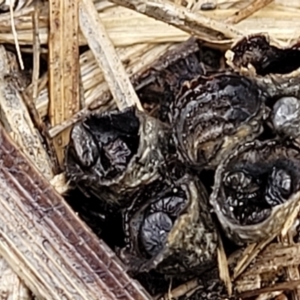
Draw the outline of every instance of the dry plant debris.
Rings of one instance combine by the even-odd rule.
[[[120,110],[134,105],[143,111],[143,109],[125,70],[112,44],[100,19],[92,1],[90,0],[82,0],[80,4],[80,23],[82,31],[86,38],[89,46],[95,56],[96,60],[102,69],[105,79],[109,86],[110,90],[117,105]]]
[[[1,257],[0,260],[0,294],[2,298],[9,300],[32,300],[32,293],[24,283],[16,274],[10,267],[3,257]]]
[[[23,101],[21,93],[22,85],[26,84],[26,78],[21,74],[14,56],[9,54],[4,48],[3,46],[0,46],[0,76],[1,94],[0,98],[1,114],[1,121],[7,131],[17,143],[20,148],[36,166],[46,179],[51,180],[53,177],[52,166],[48,155],[41,142],[39,134],[32,121],[26,106]]]
[[[74,115],[80,109],[79,76],[80,69],[79,65],[78,22],[78,10],[79,0],[67,0],[63,1],[57,0],[50,0],[49,3],[49,73],[49,111],[48,116],[52,126],[59,124]],[[66,130],[52,140],[53,141],[59,165],[62,165],[64,154],[63,156],[64,147],[69,143],[69,131]]]
[[[254,0],[244,8],[239,11],[238,11],[232,16],[226,19],[226,22],[230,24],[234,24],[238,23],[244,19],[245,19],[254,13],[260,10],[260,9],[273,2],[275,0]]]
[[[194,34],[208,44],[220,49],[228,48],[236,39],[251,32],[255,32],[261,24],[265,24],[266,31],[270,31],[280,44],[290,44],[298,38],[297,31],[292,28],[291,23],[296,27],[299,10],[298,1],[292,2],[287,10],[281,8],[290,4],[282,1],[214,1],[213,10],[197,12],[202,1],[162,1],[116,0],[112,2],[130,8],[130,10],[107,1],[61,1],[37,2],[21,1],[6,1],[0,8],[11,12],[0,16],[0,42],[20,46],[21,54],[33,52],[34,58],[32,82],[22,95],[23,82],[18,82],[21,74],[5,70],[1,80],[3,87],[1,106],[1,121],[14,139],[20,149],[30,161],[19,157],[19,153],[1,128],[1,137],[24,166],[33,164],[61,194],[68,192],[68,186],[63,174],[53,175],[53,162],[44,148],[45,141],[48,147],[54,141],[57,156],[62,163],[64,146],[68,143],[70,126],[86,117],[92,108],[101,112],[117,108],[121,109],[134,103],[139,109],[144,110],[136,94],[135,79],[150,67],[155,59],[173,47],[172,42],[184,41],[190,34]],[[233,275],[234,287],[241,291],[240,297],[263,299],[286,299],[282,291],[291,289],[295,300],[299,295],[299,277],[298,262],[296,258],[298,244],[294,244],[290,235],[287,240],[286,234],[291,234],[291,227],[296,216],[293,215],[284,230],[281,243],[268,245],[271,239],[248,247],[240,259]],[[28,228],[22,222],[31,218],[22,211],[17,218],[16,213],[23,204],[19,201],[15,181],[22,182],[16,173],[11,181],[5,176],[10,173],[3,168],[1,181],[4,192],[0,199],[4,212],[2,222],[5,226],[0,247],[0,251],[19,276],[23,277],[27,285],[36,294],[55,298],[58,294],[56,289],[61,283],[63,291],[67,293],[80,287],[73,284],[78,276],[76,270],[66,282],[56,282],[56,287],[44,276],[41,283],[37,279],[37,266],[31,265],[27,273],[22,271],[20,266],[28,266],[30,257],[26,255],[30,252],[39,255],[41,250],[32,246],[27,254],[22,247],[13,249],[18,237],[22,243],[28,238],[19,231],[15,237],[9,234],[16,227],[12,222],[24,227],[30,235],[35,231],[33,227]],[[163,299],[184,297],[202,288],[200,283],[195,279],[167,293]],[[80,288],[81,298],[98,299],[107,287],[99,282],[93,287],[86,282]],[[273,269],[285,269],[288,275],[285,282],[265,287],[265,282],[272,283],[273,270],[268,269],[271,265]],[[103,244],[88,232],[89,237],[103,253],[109,253],[108,258],[103,258],[108,264],[118,262],[113,253]],[[56,194],[50,196],[72,215],[72,226],[80,223],[79,228],[85,232],[86,228],[68,208],[61,197]],[[133,284],[133,291],[137,293],[136,299],[148,299],[148,295],[124,273],[124,281]],[[49,53],[49,71],[40,76],[40,59]],[[10,109],[6,98],[8,87],[13,90],[14,100],[19,108]],[[42,221],[54,218],[60,210],[60,206],[54,209],[50,207],[50,213],[46,213]],[[14,116],[22,114],[22,126],[17,128]],[[256,290],[250,291],[247,285],[255,276]],[[86,44],[92,49],[79,55],[79,47]],[[28,146],[29,142],[21,138],[29,134],[33,139],[33,148]],[[48,258],[52,261],[56,254],[60,260],[62,252],[52,253]],[[51,127],[47,128],[44,123],[45,116],[50,119]],[[265,83],[277,84],[276,78],[268,78]],[[44,139],[43,144],[34,126],[38,128]],[[25,296],[29,295],[28,289],[21,285]],[[78,32],[78,20],[80,20],[82,32]],[[53,192],[51,186],[43,182],[49,191]],[[39,226],[36,237],[43,231]],[[54,231],[47,227],[46,234]],[[42,179],[35,173],[38,183]],[[116,296],[106,294],[105,299]],[[273,24],[274,17],[278,20],[278,24]],[[286,84],[290,84],[290,78],[286,78]],[[141,33],[136,32],[137,23]],[[57,227],[69,226],[61,223]],[[81,92],[79,74],[82,81]],[[13,273],[15,282],[19,280]],[[43,254],[47,256],[48,247]],[[16,207],[9,206],[16,202]],[[287,87],[282,85],[282,91]]]
[[[63,130],[69,127],[78,121],[81,120],[89,114],[90,109],[94,109],[99,108],[99,110],[104,111],[116,108],[116,103],[112,99],[107,82],[104,79],[101,73],[95,68],[97,65],[95,61],[91,61],[86,70],[82,70],[85,94],[85,107],[78,113],[74,115],[69,119],[54,127],[49,130],[50,137],[54,137]],[[155,59],[157,57],[161,55],[170,48],[170,44],[163,44],[156,47],[147,44],[139,47],[136,46],[128,47],[117,52],[123,62],[129,61],[125,71],[129,74],[135,75],[150,65]],[[47,94],[45,90],[43,90],[37,104],[37,108],[43,116],[45,115],[44,110],[48,103]],[[86,54],[82,56],[82,62],[84,59]],[[95,75],[92,78],[90,74]]]
[[[106,299],[115,299],[119,297],[123,299],[149,299],[146,292],[140,287],[138,283],[129,278],[120,262],[110,249],[96,237],[78,217],[66,203],[64,199],[59,195],[20,151],[4,130],[0,127],[0,140],[1,144],[0,155],[0,186],[1,190],[0,201],[1,210],[0,225],[1,230],[0,241],[0,252],[12,268],[24,281],[34,294],[43,299]]]
[[[146,15],[162,21],[179,28],[192,34],[203,40],[208,41],[228,39],[236,38],[242,36],[242,33],[237,30],[233,26],[222,23],[204,16],[199,13],[195,13],[183,7],[182,6],[167,0],[157,0],[153,1],[141,0],[113,0],[114,3],[124,6]]]

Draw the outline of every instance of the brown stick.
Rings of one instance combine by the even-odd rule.
[[[236,24],[247,18],[259,10],[271,3],[274,0],[254,0],[254,1],[245,7],[245,8],[238,11],[232,16],[226,19],[226,23],[231,24]]]
[[[195,36],[205,41],[210,41],[215,40],[236,38],[244,36],[243,34],[237,30],[234,26],[209,18],[199,13],[192,12],[180,5],[178,5],[167,0],[112,0],[110,1],[123,6],[129,8],[146,15],[174,26]]]
[[[54,137],[62,131],[71,126],[82,119],[87,116],[90,112],[91,106],[96,104],[100,107],[99,102],[102,102],[102,104],[106,110],[110,108],[106,105],[110,102],[109,106],[111,106],[111,96],[109,93],[109,88],[106,82],[99,82],[97,88],[101,88],[100,96],[96,97],[102,101],[94,101],[94,103],[90,101],[86,101],[86,106],[80,111],[67,120],[56,126],[50,128],[48,133],[50,137]],[[131,78],[137,75],[137,73],[146,68],[150,68],[150,66],[156,58],[160,56],[168,50],[170,46],[168,43],[167,45],[162,45],[151,50],[144,54],[140,54],[139,59],[131,65],[127,66],[126,70],[128,74],[133,74]],[[120,50],[119,56],[125,61],[127,56],[122,54]]]
[[[102,70],[106,81],[115,100],[119,109],[121,110],[132,105],[136,105],[141,110],[143,110],[142,106],[129,79],[124,67],[120,59],[117,54],[115,49],[106,32],[105,28],[100,19],[97,11],[92,0],[82,0],[80,4],[80,12],[79,16],[81,29],[93,53],[98,64]]]
[[[78,4],[79,0],[51,0],[49,3],[50,20],[49,43],[49,96],[50,102],[48,115],[52,126],[59,124],[74,115],[80,109],[79,88],[79,74],[80,70],[79,63],[78,23]],[[66,130],[53,139],[59,164],[62,165],[64,156],[64,148],[69,142],[69,130]]]
[[[16,273],[37,296],[46,299],[75,299],[98,300],[102,299],[109,300],[121,299],[128,300],[142,300],[151,299],[138,283],[129,278],[120,262],[106,244],[97,238],[79,218],[49,183],[26,158],[17,148],[17,147],[0,125],[0,212],[0,253]]]
[[[18,87],[22,82],[17,83],[16,81],[23,81],[22,73],[19,72],[18,67],[14,72],[12,69],[16,64],[15,58],[8,53],[3,46],[0,46],[0,102],[1,112],[0,117],[3,125],[7,131],[12,136],[19,147],[35,165],[43,175],[43,176],[49,180],[53,178],[53,174],[51,166],[51,162],[47,153],[43,146],[39,136],[33,123],[28,110],[24,102]]]
[[[253,298],[253,297],[261,295],[261,294],[275,291],[290,290],[292,290],[296,288],[300,285],[300,280],[294,280],[296,281],[291,281],[287,282],[279,283],[273,286],[263,288],[250,291],[244,292],[238,295],[237,294],[237,299],[242,299]]]

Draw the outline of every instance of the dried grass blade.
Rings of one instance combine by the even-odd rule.
[[[298,278],[288,278],[294,280],[284,283],[281,287],[281,283],[278,283],[274,286],[269,286],[265,289],[260,289],[266,284],[262,282],[269,278],[269,281],[278,271],[278,275],[282,269],[287,268],[289,269],[298,268],[300,261],[299,257],[300,249],[300,244],[283,245],[279,243],[272,243],[265,248],[255,259],[253,262],[235,283],[236,290],[240,292],[245,298],[246,295],[253,296],[277,291],[288,290],[293,290],[297,288],[297,286],[293,287],[293,282],[296,282]],[[288,286],[290,282],[292,286]],[[253,294],[251,292],[254,288]]]
[[[259,10],[263,8],[273,2],[275,0],[255,0],[245,7],[245,8],[238,11],[232,16],[226,19],[226,22],[229,24],[236,24],[243,20],[247,18]]]
[[[11,77],[17,77],[18,80],[21,80],[21,74],[13,74],[11,67],[15,62],[11,55],[10,58],[2,45],[0,48],[0,108],[1,106],[0,115],[0,119],[6,130],[14,139],[20,148],[25,154],[35,165],[45,178],[49,180],[53,177],[51,162],[46,151],[43,146],[38,133],[33,124],[26,106],[24,103],[21,95],[14,83]]]
[[[112,3],[116,7],[107,7],[104,2],[102,6],[98,3],[95,3],[96,8],[109,36],[115,47],[124,46],[140,43],[182,42],[189,37],[188,33],[175,27],[128,9]],[[275,38],[285,41],[292,36],[296,37],[299,36],[298,28],[300,23],[299,18],[299,7],[290,8],[282,6],[275,2],[256,12],[255,15],[249,17],[238,24],[234,28],[246,35],[257,33],[258,29],[267,32]],[[14,13],[15,24],[18,35],[18,41],[20,45],[28,46],[33,44],[32,31],[32,24],[30,16],[32,12],[25,8]],[[238,8],[228,8],[229,4],[219,3],[217,10],[201,12],[203,16],[223,22],[228,18],[234,15],[238,10],[242,10],[246,1],[238,1]],[[7,18],[7,14],[0,14],[0,43],[9,43],[15,46],[13,34],[11,32],[11,23],[10,18]],[[41,2],[37,2],[41,7],[41,15],[39,21],[40,25],[39,32],[39,37],[42,45],[48,44],[48,14],[47,7],[43,7]],[[205,28],[197,33],[202,35],[200,38],[215,45],[230,47],[231,39],[221,40],[220,35],[204,33],[207,31]],[[86,40],[80,32],[79,37],[79,45],[86,45]],[[29,8],[33,10],[34,6]]]
[[[271,292],[276,291],[288,290],[292,290],[298,286],[300,285],[300,280],[294,280],[296,281],[292,281],[280,283],[273,286],[266,287],[259,289],[248,291],[241,293],[238,296],[237,294],[237,299],[248,299],[248,298],[252,299],[256,296],[262,295],[262,294]]]
[[[3,258],[4,257],[0,257],[0,294],[2,299],[13,300],[32,300],[32,295],[30,290],[26,287],[24,283],[13,271],[7,263]]]
[[[105,28],[100,19],[96,9],[92,1],[90,0],[81,0],[80,5],[80,27],[99,65],[102,70],[107,83],[119,109],[121,110],[132,105],[136,105],[141,111],[143,109],[125,70],[124,66],[122,65],[121,61],[116,52],[114,47],[107,34]]]
[[[49,0],[50,21],[49,44],[49,88],[50,94],[49,118],[52,126],[59,124],[72,116],[80,110],[79,75],[80,70],[79,63],[78,23],[78,2],[81,0]],[[69,142],[69,131],[67,130],[56,137],[53,141],[57,156],[58,162],[62,167],[64,156],[64,148]]]
[[[0,125],[0,211],[0,253],[14,270],[24,281],[27,286],[38,296],[44,299],[62,300],[61,299],[111,300],[120,298],[126,300],[142,300],[151,299],[141,286],[127,275],[121,263],[110,249],[90,231],[85,223],[81,221],[71,208],[67,205],[65,201],[43,177],[24,155],[20,151]]]
[[[89,107],[95,109],[100,107],[102,111],[110,109],[115,109],[115,102],[112,103],[111,96],[109,92],[109,88],[106,82],[98,82],[93,89],[89,91],[85,91],[86,97],[86,105],[89,106],[84,108],[76,114],[71,118],[54,127],[49,130],[49,136],[52,137],[56,136],[60,132],[65,129],[82,119],[89,113]],[[130,65],[126,68],[127,74],[135,74],[143,69],[148,67],[155,59],[164,53],[170,48],[170,44],[164,44],[154,48],[141,56],[140,59],[135,61]],[[43,91],[43,100],[41,97],[38,105],[41,110],[47,103],[46,91]]]
[[[192,280],[182,284],[168,292],[161,296],[156,297],[157,299],[158,300],[169,300],[170,298],[173,299],[177,299],[185,295],[189,292],[197,288],[199,284],[198,281],[200,280],[196,279],[192,279]]]
[[[81,73],[84,91],[84,101],[83,110],[87,106],[100,97],[94,92],[99,85],[105,81],[103,74],[96,61],[91,51],[83,53],[80,57]],[[36,102],[36,107],[41,117],[47,116],[47,109],[49,102],[48,91],[46,87],[45,80],[47,84],[47,76],[40,78],[40,93],[38,98]],[[117,48],[117,53],[120,58],[122,62],[130,61],[132,58],[140,56],[147,51],[151,52],[151,48],[141,47],[131,46],[133,47],[121,48]],[[31,94],[32,86],[29,86],[27,90],[26,89],[26,94]],[[95,97],[92,97],[91,94],[95,94]],[[161,48],[161,45],[156,47]],[[107,87],[108,91],[110,89]]]
[[[287,225],[287,228],[284,228],[284,229],[279,237],[279,241],[284,245],[289,245],[293,246],[295,244],[294,237],[295,236],[297,227],[296,226],[297,222],[297,218],[299,218],[299,204],[298,206],[289,218],[292,220],[288,220],[287,224],[293,224],[291,225],[293,226]],[[287,278],[290,280],[300,280],[300,277],[299,264],[294,264],[296,265],[291,265],[287,266],[286,271]],[[300,286],[297,286],[291,293],[292,299],[300,299]]]
[[[299,243],[291,245],[283,245],[279,243],[272,243],[266,247],[256,258],[252,265],[248,267],[246,271],[242,276],[248,275],[263,274],[276,270],[283,267],[295,266],[300,264],[300,245]]]
[[[40,125],[41,121],[39,114],[36,109],[34,105],[36,102],[38,95],[38,87],[40,68],[40,53],[41,51],[40,46],[40,42],[38,33],[39,27],[39,20],[40,10],[38,6],[37,4],[34,12],[32,17],[33,29],[33,62],[32,83],[32,95],[31,100],[30,107],[36,123]]]
[[[22,57],[20,50],[20,46],[18,40],[18,38],[15,26],[14,17],[14,13],[13,8],[14,4],[13,1],[10,1],[9,4],[9,9],[11,18],[11,22],[12,26],[11,29],[14,37],[14,41],[18,58],[20,65],[21,70],[24,70],[24,65]]]
[[[237,277],[241,275],[251,263],[260,253],[276,236],[277,235],[272,235],[267,239],[258,243],[249,245],[244,251],[242,256],[239,261],[238,261],[233,274],[232,278],[233,280],[237,279]]]
[[[220,237],[219,238],[219,245],[217,253],[218,257],[218,266],[220,279],[223,281],[226,287],[227,291],[230,297],[232,294],[232,284],[229,272],[229,269],[228,262],[223,243]]]
[[[178,5],[167,0],[110,0],[113,2],[122,6],[129,8],[153,18],[174,26],[180,29],[198,37],[204,41],[208,41],[224,39],[231,39],[243,36],[243,34],[236,29],[233,25],[228,25],[223,22],[214,20],[203,15],[202,14],[193,12],[180,5]]]

